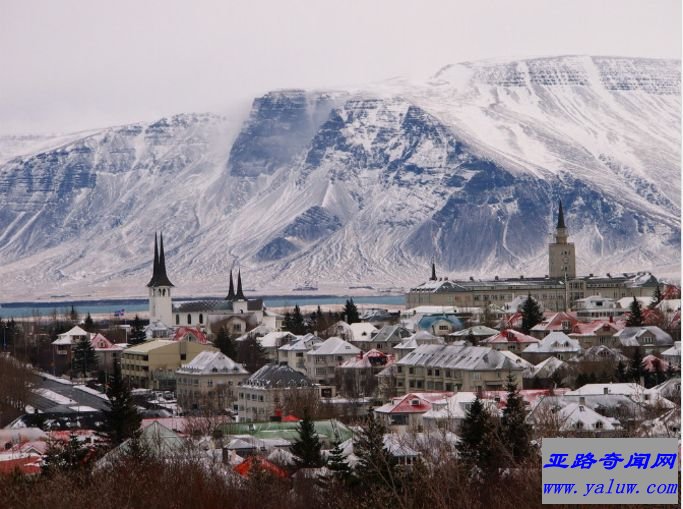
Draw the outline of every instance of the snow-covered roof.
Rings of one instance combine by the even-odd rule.
[[[591,384],[587,384],[575,390],[565,393],[568,395],[575,395],[584,396],[606,394],[633,396],[653,395],[658,394],[652,389],[648,389],[636,383],[630,382],[632,383],[613,383]]]
[[[498,333],[497,330],[495,335],[481,341],[481,345],[488,344],[508,343],[527,344],[532,344],[539,343],[538,339],[515,330],[511,329],[504,329]]]
[[[208,343],[207,339],[205,335],[202,331],[197,328],[184,326],[178,328],[175,332],[173,339],[176,341],[184,340],[204,344]]]
[[[572,352],[578,352],[581,350],[580,343],[575,339],[571,338],[562,332],[557,331],[553,331],[537,343],[529,345],[524,351],[524,353],[549,353]]]
[[[158,340],[149,341],[136,345],[130,347],[126,349],[126,353],[149,353],[151,350],[176,343],[176,341],[165,339],[156,339]]]
[[[662,352],[661,353],[662,356],[680,358],[681,356],[681,341],[676,341],[672,347]]]
[[[465,339],[467,337],[471,335],[477,337],[488,337],[496,335],[499,331],[495,329],[481,325],[477,325],[472,327],[451,333],[450,332],[449,336],[461,338]]]
[[[435,419],[433,420],[464,419],[471,405],[475,400],[477,396],[475,392],[460,391],[443,399],[444,404],[438,404],[423,414],[422,418],[426,420]],[[493,415],[498,414],[498,407],[496,401],[492,399],[481,399],[482,403],[487,411]]]
[[[624,297],[618,300],[617,303],[622,309],[628,310],[633,302],[634,297]],[[640,303],[643,308],[647,307],[654,301],[654,297],[650,296],[639,296],[634,298]]]
[[[491,348],[474,346],[438,345],[421,345],[396,363],[398,365],[413,365],[468,370],[504,370],[519,371],[523,369],[503,354]]]
[[[124,349],[122,346],[113,343],[100,333],[98,333],[92,337],[91,336],[90,342],[93,348],[97,351],[120,351]]]
[[[436,392],[432,393],[426,392],[410,393],[399,397],[393,398],[391,402],[375,408],[374,412],[380,414],[395,414],[418,413],[423,413],[431,409],[435,402],[442,402],[443,405],[448,397],[454,394],[450,392]]]
[[[379,332],[375,326],[370,323],[363,322],[359,322],[348,325],[352,332],[354,341],[370,341],[372,337],[373,333]]]
[[[669,364],[667,361],[650,354],[644,357],[642,361],[641,365],[644,371],[651,373],[655,373],[659,372],[662,373],[666,372],[669,368]]]
[[[362,351],[361,349],[338,337],[330,337],[322,343],[318,345],[312,350],[306,353],[308,355],[355,355]]]
[[[644,337],[653,337],[655,345],[660,346],[673,345],[673,341],[672,336],[656,326],[641,326],[637,327],[626,327],[616,334],[622,346],[629,347],[634,347],[643,345]]]
[[[58,335],[57,339],[51,344],[58,345],[71,345],[74,340],[74,338],[89,337],[89,333],[80,327],[75,325],[73,328],[66,332]]]
[[[594,431],[609,431],[617,429],[621,427],[620,423],[615,419],[603,416],[588,407],[588,406],[576,403],[569,403],[558,411],[559,422],[561,423],[560,431],[573,431],[577,430]]]
[[[656,418],[642,422],[642,423],[639,429],[639,435],[643,437],[660,437],[665,438],[674,437],[681,438],[681,413],[679,409],[675,408]]]
[[[394,355],[386,354],[376,349],[372,349],[365,354],[361,352],[356,356],[347,360],[341,364],[340,368],[346,368],[353,369],[351,368],[362,369],[389,365],[394,362]]]
[[[179,374],[205,375],[218,374],[248,374],[248,372],[240,365],[219,351],[202,351],[190,362],[181,366],[176,372]]]
[[[534,326],[531,330],[540,332],[551,331],[556,331],[571,330],[573,326],[578,322],[577,318],[572,314],[564,312],[559,312],[553,314]],[[570,327],[564,327],[567,323]]]
[[[534,365],[530,362],[517,355],[513,352],[508,350],[500,350],[500,353],[507,357],[512,361],[518,366],[524,369],[523,377],[527,378],[533,376]]]
[[[298,338],[278,348],[279,351],[297,351],[306,352],[314,348],[315,345],[321,344],[323,340],[316,336],[310,333],[307,334]]]
[[[535,366],[533,372],[533,377],[544,378],[550,378],[558,369],[567,368],[567,363],[563,362],[555,357],[551,356],[546,359]]]
[[[296,336],[290,332],[284,331],[273,331],[275,332],[270,332],[259,338],[256,339],[263,348],[277,348],[287,342],[295,340]]]
[[[605,345],[596,345],[584,351],[579,352],[569,359],[572,362],[598,362],[608,360],[616,362],[622,361],[623,363],[627,363],[630,359],[617,350],[610,348]]]
[[[284,364],[266,364],[254,373],[246,380],[242,384],[243,387],[256,387],[272,389],[278,388],[297,387],[308,387],[312,386],[311,381],[303,374]]]
[[[624,322],[617,322],[606,320],[595,320],[586,323],[584,322],[579,322],[575,324],[572,330],[571,336],[583,335],[584,336],[593,336],[600,332],[616,334],[619,330],[623,328],[620,324]]]

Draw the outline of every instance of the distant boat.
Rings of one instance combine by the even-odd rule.
[[[374,290],[374,287],[369,285],[358,285],[354,286],[350,286],[347,288],[352,289],[363,289]]]
[[[294,289],[293,287],[293,291],[317,291],[318,287],[314,284],[309,281],[304,281],[304,283],[297,285]]]

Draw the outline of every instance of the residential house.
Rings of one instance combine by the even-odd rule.
[[[243,367],[219,351],[203,351],[188,363],[182,365],[176,372],[178,403],[187,411],[205,411],[220,412],[230,409],[237,400],[237,393],[236,388],[240,383],[248,378],[249,374]]]
[[[601,318],[614,318],[623,314],[625,310],[618,306],[617,302],[613,299],[596,295],[592,295],[575,301],[574,309],[579,320],[593,320]]]
[[[462,321],[455,314],[451,314],[441,313],[443,314],[427,315],[423,316],[417,323],[417,330],[427,331],[434,335],[445,337],[449,336],[453,332],[461,330],[463,327]]]
[[[552,356],[550,356],[535,366],[531,374],[534,388],[551,388],[555,386],[554,380],[559,377],[562,377],[569,367],[567,363],[560,360]]]
[[[392,401],[381,406],[372,409],[376,416],[383,421],[386,426],[398,426],[405,430],[406,428],[417,429],[422,425],[422,415],[426,412],[430,410],[435,402],[441,402],[444,407],[446,399],[454,394],[451,392],[412,392],[405,395],[393,398]]]
[[[313,349],[305,353],[306,370],[309,377],[313,380],[322,385],[334,385],[336,380],[336,368],[341,365],[346,361],[352,359],[363,350],[338,337],[330,337],[322,343],[315,345]]]
[[[618,322],[602,319],[604,320],[594,320],[587,323],[579,322],[575,324],[573,329],[569,336],[574,339],[578,340],[581,347],[587,349],[600,345],[612,348],[619,347],[620,343],[617,337],[618,332],[623,329],[622,322]]]
[[[400,359],[421,345],[426,344],[445,344],[444,339],[441,337],[433,335],[427,331],[422,330],[417,332],[394,347],[394,351],[396,352],[396,358]]]
[[[120,361],[121,354],[124,349],[123,347],[112,342],[100,333],[91,336],[90,341],[91,345],[95,351],[98,364],[98,370],[108,373],[113,373],[114,363]]]
[[[173,335],[172,339],[176,341],[185,341],[198,343],[203,344],[209,344],[205,334],[199,329],[195,327],[185,327],[178,327]]]
[[[657,326],[642,326],[638,327],[626,327],[616,334],[622,348],[631,348],[640,347],[643,352],[647,354],[662,352],[673,346],[674,342],[671,335],[667,333]]]
[[[369,350],[374,348],[389,354],[396,354],[395,347],[403,341],[413,335],[409,330],[399,325],[386,325],[373,337],[371,342],[358,344],[363,348]]]
[[[571,338],[562,332],[551,332],[540,341],[525,348],[522,352],[522,357],[536,364],[549,357],[553,356],[561,360],[567,360],[581,351],[581,346],[577,340]]]
[[[606,363],[610,365],[612,369],[616,367],[620,361],[625,367],[631,360],[616,349],[608,347],[604,345],[598,345],[589,348],[578,353],[569,359],[569,362],[580,364],[585,368],[587,364],[600,364],[604,365]]]
[[[479,344],[484,340],[496,335],[500,332],[495,329],[482,325],[476,325],[471,327],[453,332],[448,335],[447,341],[458,340],[464,340],[472,342],[472,337],[474,340],[474,344]]]
[[[326,338],[333,337],[338,337],[350,342],[354,340],[354,335],[353,330],[347,322],[343,321],[338,321],[323,331],[322,336]]]
[[[349,341],[353,344],[366,351],[368,350],[355,343],[362,342],[366,342],[371,341],[375,334],[380,330],[371,323],[365,322],[359,322],[350,324],[353,338]]]
[[[381,371],[395,362],[394,356],[374,349],[365,353],[361,350],[354,358],[347,360],[336,368],[336,385],[340,390],[342,394],[351,397],[360,397],[372,395],[377,388],[378,384],[376,376]]]
[[[681,341],[676,341],[672,347],[668,349],[661,352],[661,357],[669,363],[673,367],[680,369],[681,365]]]
[[[647,389],[640,384],[632,383],[608,383],[606,384],[587,384],[575,390],[567,392],[564,396],[582,396],[585,398],[590,396],[605,395],[621,395],[626,396],[635,402],[650,406],[663,406],[667,408],[671,408],[673,404],[661,396],[659,392],[653,388]]]
[[[539,339],[542,339],[549,334],[553,332],[561,332],[565,334],[570,333],[578,322],[578,319],[572,314],[565,312],[558,312],[547,317],[538,324],[531,328],[530,335]]]
[[[296,340],[298,336],[286,331],[274,331],[257,338],[257,340],[265,352],[266,357],[269,362],[276,362],[278,359],[278,350],[279,348]]]
[[[304,336],[298,337],[278,348],[278,363],[284,363],[303,374],[307,374],[306,369],[305,354],[321,344],[323,340],[310,333]]]
[[[302,394],[307,397],[319,397],[310,379],[300,372],[284,364],[267,364],[246,379],[238,389],[238,409],[240,420],[255,421],[266,421],[276,414],[276,410],[280,410],[285,406],[286,400],[289,396]]]
[[[176,384],[176,371],[183,364],[193,360],[198,354],[204,351],[214,352],[218,349],[208,345],[194,342],[167,340],[154,340],[130,347],[123,352],[121,362],[122,375],[129,380],[134,387],[159,390],[175,390]]]
[[[90,334],[79,326],[75,326],[68,331],[58,335],[56,340],[52,342],[53,358],[54,370],[55,374],[60,375],[71,370],[73,358],[73,348],[77,345],[79,341],[90,340]]]
[[[398,391],[428,390],[465,391],[490,390],[504,386],[507,382],[509,375],[518,387],[522,387],[522,376],[523,368],[501,353],[491,348],[483,347],[448,345],[421,345],[396,363],[396,382]]]
[[[458,433],[465,418],[477,396],[476,392],[461,391],[444,398],[433,402],[430,409],[420,415],[417,424],[428,430],[440,429]],[[485,410],[492,415],[498,415],[499,411],[497,401],[493,398],[486,397],[481,400]],[[479,396],[484,396],[485,392]]]
[[[480,346],[485,346],[493,348],[496,350],[507,350],[520,355],[528,346],[539,343],[539,340],[533,337],[511,329],[503,329],[503,330],[491,337],[482,341]]]

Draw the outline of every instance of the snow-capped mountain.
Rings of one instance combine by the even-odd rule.
[[[96,131],[43,146],[29,153],[0,164],[0,279],[4,298],[57,294],[141,295],[150,271],[153,231],[164,229],[169,275],[181,294],[225,292],[227,269],[240,265],[247,287],[272,292],[287,291],[306,279],[332,291],[345,291],[350,284],[363,283],[383,287],[406,286],[423,280],[434,257],[440,274],[454,276],[541,274],[547,272],[546,246],[552,234],[558,199],[562,199],[571,239],[576,243],[579,273],[647,270],[670,276],[677,274],[680,256],[680,61],[571,56],[515,61],[466,63],[446,66],[423,84],[397,80],[348,91],[275,91],[256,99],[246,120],[193,114]]]

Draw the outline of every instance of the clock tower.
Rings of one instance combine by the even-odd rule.
[[[576,275],[575,246],[567,241],[568,237],[567,229],[565,224],[562,204],[560,200],[559,207],[558,221],[556,227],[555,242],[549,244],[549,275],[551,278],[568,279],[574,279]]]

